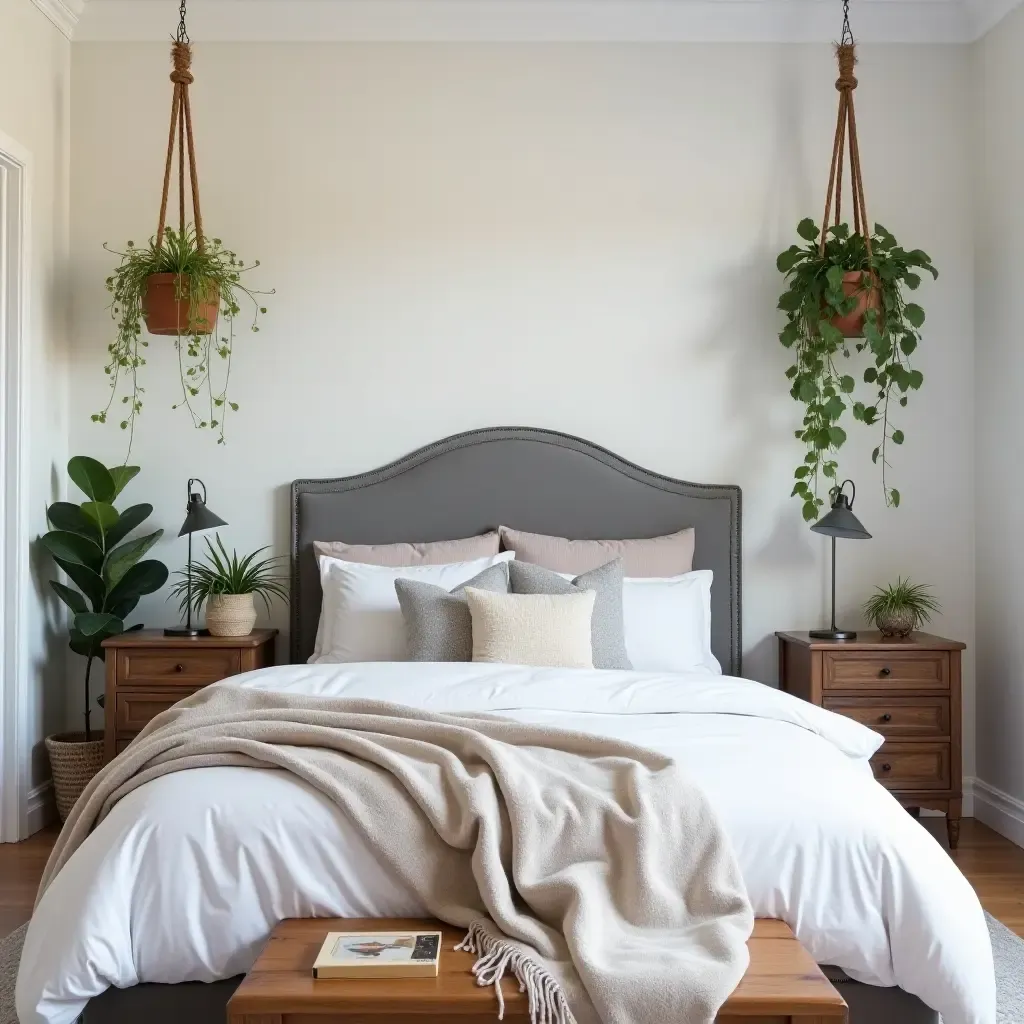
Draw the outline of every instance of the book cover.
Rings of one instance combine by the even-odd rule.
[[[328,932],[313,967],[313,978],[318,979],[436,977],[438,973],[441,938],[441,932],[396,931],[362,932]]]

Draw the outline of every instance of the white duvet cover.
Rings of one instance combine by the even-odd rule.
[[[675,757],[707,792],[730,836],[757,915],[784,919],[818,962],[837,964],[858,980],[906,989],[943,1014],[945,1024],[995,1024],[995,995],[990,942],[981,908],[971,887],[938,843],[873,780],[867,760],[882,738],[865,727],[759,684],[710,674],[662,674],[458,664],[367,663],[269,668],[221,683],[324,695],[378,698],[437,711],[481,711],[628,740]],[[111,985],[220,979],[248,969],[276,921],[293,916],[417,916],[423,909],[377,860],[336,807],[297,778],[278,770],[205,767],[150,781],[120,802],[72,857],[41,900],[29,929],[16,990],[21,1024],[70,1024],[88,999]]]

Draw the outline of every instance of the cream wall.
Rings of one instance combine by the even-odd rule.
[[[802,215],[820,215],[836,107],[834,61],[827,45],[233,44],[197,45],[193,94],[204,213],[209,230],[264,265],[253,280],[277,287],[262,333],[241,338],[234,371],[235,397],[243,404],[221,449],[174,412],[173,350],[158,338],[148,348],[146,405],[132,458],[144,468],[129,494],[153,502],[170,536],[180,525],[187,476],[205,479],[211,507],[232,524],[224,536],[241,549],[266,544],[287,552],[287,484],[294,478],[367,470],[448,433],[497,423],[545,426],[584,436],[652,469],[691,480],[739,483],[744,489],[744,625],[748,675],[775,680],[774,630],[819,624],[827,608],[826,541],[809,533],[789,495],[800,411],[787,394],[775,303],[781,284],[773,262]],[[973,342],[969,52],[965,47],[877,46],[863,48],[858,99],[870,212],[907,243],[929,251],[944,276],[923,292],[930,319],[919,362],[927,383],[900,420],[908,438],[892,469],[905,505],[886,511],[868,454],[875,441],[858,426],[842,467],[858,484],[857,511],[875,540],[840,547],[842,617],[852,623],[871,587],[903,573],[934,584],[945,609],[934,629],[967,641],[967,773],[973,766]],[[70,412],[70,447],[114,462],[124,456],[125,436],[88,420],[105,400],[104,355],[111,333],[102,283],[112,264],[100,244],[142,238],[154,230],[170,97],[164,44],[74,45],[72,143],[73,385]],[[152,598],[142,608],[147,625],[172,622],[174,606]],[[184,542],[168,539],[157,553],[175,568],[184,560]]]
[[[34,536],[46,529],[44,506],[60,494],[66,460],[68,425],[67,331],[67,298],[70,42],[29,0],[0,0],[0,131],[30,153],[30,184],[27,334],[27,418],[30,532]],[[44,579],[50,573],[45,561],[33,556],[34,592],[29,596],[27,626],[31,689],[28,708],[28,738],[32,746],[31,787],[39,787],[49,776],[42,736],[63,728],[65,687],[64,649],[66,642]]]
[[[1024,413],[1020,405],[1024,386],[1024,289],[1024,258],[1019,245],[1024,232],[1024,204],[1021,193],[1021,169],[1024,163],[1024,9],[1019,8],[973,48],[977,92],[976,99],[977,206],[976,211],[977,524],[978,730],[983,739],[978,750],[979,801],[977,814],[1004,832],[1024,844],[1024,640],[1024,549],[1020,540],[1021,510],[1024,497],[1021,469],[1024,458]]]

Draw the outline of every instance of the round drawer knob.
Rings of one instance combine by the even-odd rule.
[[[880,669],[880,676],[886,677],[890,675],[891,671],[890,667],[886,666]]]
[[[174,670],[176,673],[180,673],[184,671],[184,666],[179,663],[174,666]]]
[[[887,772],[891,771],[891,765],[888,763],[884,763],[880,766],[883,772]]]
[[[880,722],[890,722],[892,717],[890,713],[883,713],[880,717]]]

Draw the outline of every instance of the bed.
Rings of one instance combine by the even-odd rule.
[[[995,1001],[990,947],[982,911],[969,885],[934,839],[873,780],[867,760],[880,739],[857,724],[741,677],[741,494],[735,486],[689,484],[646,471],[586,441],[541,429],[501,428],[464,433],[426,447],[380,470],[338,480],[297,480],[292,486],[291,664],[232,679],[236,685],[348,696],[372,695],[434,710],[482,710],[631,740],[675,756],[713,799],[733,843],[757,915],[782,918],[843,988],[855,1023],[933,1024],[939,1009],[946,1024],[995,1024]],[[320,795],[286,773],[215,767],[167,776],[143,786],[117,805],[56,879],[30,925],[17,997],[23,1024],[66,1024],[84,1009],[85,1024],[137,1021],[221,1022],[227,999],[277,919],[287,916],[417,916],[420,911]],[[367,543],[446,540],[480,533],[501,523],[529,531],[579,538],[652,537],[692,525],[697,532],[693,568],[713,570],[711,646],[724,674],[529,669],[467,664],[307,665],[320,615],[320,584],[312,549],[314,539]]]

